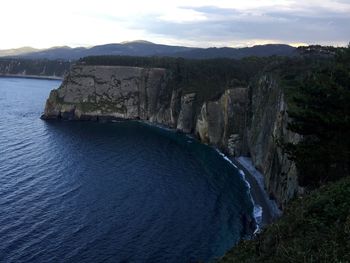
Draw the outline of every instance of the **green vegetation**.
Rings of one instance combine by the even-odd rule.
[[[278,221],[265,229],[253,240],[243,241],[226,254],[219,262],[236,262],[240,263],[249,262],[273,262],[277,263],[300,262],[344,262],[350,262],[350,177],[320,188],[304,198],[300,198],[292,202]]]
[[[297,167],[299,171],[299,184],[306,186],[318,187],[328,181],[333,181],[345,176],[349,175],[350,163],[350,139],[349,135],[350,127],[350,48],[338,50],[335,59],[330,60],[326,63],[320,64],[303,74],[300,74],[300,80],[297,80],[293,87],[288,90],[289,94],[289,109],[288,114],[292,119],[288,126],[288,129],[303,136],[301,141],[297,143],[288,143],[284,144],[285,149],[292,160],[296,162]]]

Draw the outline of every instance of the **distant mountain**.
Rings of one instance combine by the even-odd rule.
[[[197,59],[220,58],[224,57],[237,59],[250,56],[259,56],[259,57],[276,55],[283,56],[292,56],[296,54],[296,48],[287,45],[273,44],[242,48],[201,48],[194,48],[179,46],[174,46],[158,44],[142,40],[136,40],[138,41],[125,42],[112,44],[100,45],[88,48],[83,47],[71,48],[66,46],[49,48],[49,49],[40,50],[28,48],[7,50],[0,50],[0,57],[16,57],[34,59],[48,59],[53,60],[57,59],[68,60],[76,60],[83,57],[90,56],[110,55],[133,56],[160,56],[179,57]]]
[[[24,47],[15,49],[0,50],[0,57],[9,56],[16,56],[25,54],[32,53],[39,51],[39,49],[37,49],[30,47]]]
[[[221,58],[231,58],[238,59],[251,56],[264,57],[276,55],[279,56],[293,56],[297,54],[296,51],[297,49],[293,47],[288,45],[278,44],[270,44],[266,45],[259,45],[251,47],[241,48],[227,48],[229,47],[218,48],[196,49],[188,51],[182,52],[178,52],[171,55],[186,58],[198,59]]]

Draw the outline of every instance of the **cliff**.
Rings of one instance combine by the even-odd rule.
[[[284,98],[284,92],[275,79],[268,75],[262,75],[249,85],[236,85],[232,82],[223,88],[224,92],[215,98],[203,101],[198,98],[200,94],[189,92],[175,85],[169,85],[172,75],[169,71],[163,68],[149,68],[118,66],[106,66],[76,65],[71,70],[57,90],[52,90],[45,106],[44,119],[92,120],[138,119],[174,128],[185,133],[195,134],[201,141],[215,146],[231,156],[251,156],[253,163],[265,176],[266,188],[270,196],[274,197],[282,208],[296,194],[298,187],[295,165],[288,160],[276,143],[276,138],[282,138],[287,141],[299,139],[286,130],[286,125],[288,118],[286,113],[287,105]]]
[[[22,59],[18,58],[14,59],[8,58],[0,58],[0,76],[28,77],[49,78],[58,79],[62,79],[65,73],[70,69],[71,63],[67,61],[57,60],[42,60],[36,59],[38,60]]]

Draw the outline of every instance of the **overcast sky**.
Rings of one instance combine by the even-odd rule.
[[[229,46],[234,47],[270,43],[285,43],[295,45],[320,43],[318,44],[346,45],[350,40],[350,0],[195,0],[179,0],[175,1],[167,0],[97,0],[93,1],[87,0],[0,0],[0,22],[1,28],[0,49],[15,48],[25,46],[30,46],[38,48],[66,45],[74,47],[79,46],[86,46],[142,39],[163,44],[194,46],[204,47],[217,46]]]

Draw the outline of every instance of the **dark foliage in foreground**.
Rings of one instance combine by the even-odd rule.
[[[317,263],[322,262],[350,262],[350,177],[335,183],[322,187],[306,197],[298,199],[291,203],[282,217],[275,223],[269,226],[253,240],[244,241],[227,253],[219,262],[235,262],[239,263],[250,262],[273,262],[277,263],[302,262],[313,262]]]

